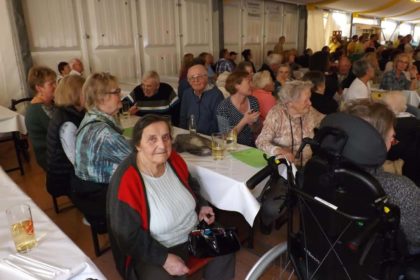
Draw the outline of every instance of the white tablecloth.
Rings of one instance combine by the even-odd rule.
[[[25,124],[24,117],[18,113],[10,110],[11,109],[5,108],[7,107],[0,106],[0,133],[6,133],[16,131],[18,131],[23,134],[26,134],[27,132]]]
[[[6,174],[0,167],[0,259],[2,259],[16,253],[14,245],[8,226],[5,210],[9,207],[19,204],[25,203],[31,206],[36,237],[46,234],[44,238],[39,243],[37,247],[24,255],[31,257],[59,266],[67,268],[71,268],[85,262],[86,268],[79,274],[71,279],[78,280],[84,280],[88,278],[92,278],[100,280],[106,279],[91,260],[62,232],[34,202],[25,194],[20,189]],[[0,266],[0,279],[15,279],[13,280],[28,279],[24,275],[15,272],[3,266]]]
[[[260,205],[256,198],[261,192],[263,184],[261,184],[251,191],[245,185],[246,181],[260,169],[248,165],[238,160],[226,151],[224,160],[213,160],[212,156],[196,156],[185,152],[180,154],[184,158],[193,177],[197,178],[201,186],[201,195],[219,209],[230,211],[235,211],[241,213],[249,224],[253,225],[255,217],[260,209]],[[174,135],[184,133],[188,133],[188,131],[174,127]],[[249,147],[238,144],[238,149],[248,149]]]
[[[405,95],[407,99],[407,104],[411,105],[417,108],[420,102],[420,98],[417,92],[415,91],[411,91],[405,90],[407,91],[402,91]]]

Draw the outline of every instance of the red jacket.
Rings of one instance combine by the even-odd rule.
[[[136,162],[136,153],[134,153],[122,162],[113,175],[109,187],[107,201],[107,211],[108,229],[113,253],[117,268],[124,279],[133,279],[132,273],[132,269],[140,259],[157,265],[162,266],[166,260],[168,253],[167,248],[154,239],[150,233],[149,226],[150,214],[144,182],[138,169]],[[172,152],[168,160],[168,162],[182,183],[191,193],[196,200],[198,205],[202,206],[206,203],[201,199],[197,185],[190,175],[186,163],[176,152]]]

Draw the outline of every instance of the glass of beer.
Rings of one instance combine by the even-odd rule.
[[[235,151],[237,148],[237,132],[235,128],[233,127],[227,132],[226,137],[226,147],[227,151]]]
[[[212,133],[212,151],[213,159],[216,160],[222,160],[224,157],[224,151],[226,147],[226,137],[225,133]]]
[[[37,241],[35,235],[34,228],[30,206],[26,204],[21,204],[7,209],[6,212],[7,217],[11,233],[16,249],[18,253],[25,253],[29,251],[37,245]]]

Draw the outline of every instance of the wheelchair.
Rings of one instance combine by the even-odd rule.
[[[300,151],[308,144],[312,148],[313,156],[301,171],[294,173],[290,164],[285,160],[277,161],[279,165],[285,165],[287,169],[287,189],[283,198],[277,197],[271,200],[277,199],[278,214],[285,208],[287,212],[287,242],[277,245],[260,258],[248,274],[246,280],[256,279],[272,270],[278,270],[272,279],[395,279],[419,279],[420,262],[407,264],[403,234],[399,229],[399,207],[388,203],[388,197],[378,182],[365,168],[379,168],[386,159],[387,152],[381,136],[371,125],[359,118],[342,113],[336,113],[326,117],[312,139],[303,139]],[[269,169],[276,178],[279,169],[274,167],[272,159]],[[264,176],[260,172],[259,179]]]

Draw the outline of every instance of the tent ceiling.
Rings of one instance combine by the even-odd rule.
[[[287,2],[311,6],[313,7],[326,8],[351,12],[356,16],[358,15],[363,16],[376,17],[413,23],[420,23],[420,2],[415,2],[411,0],[372,0],[366,1],[344,0],[307,0],[287,1]]]

